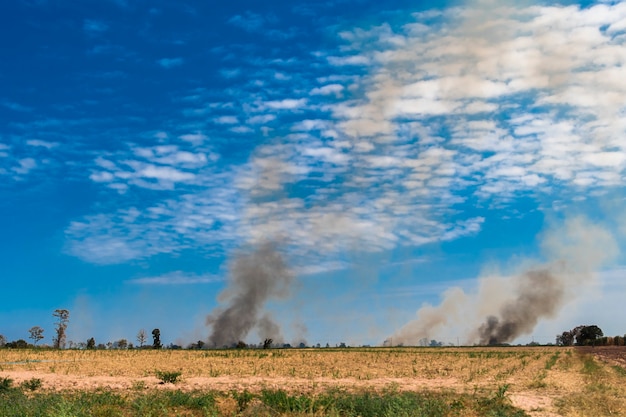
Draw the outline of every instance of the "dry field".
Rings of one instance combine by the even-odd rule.
[[[581,350],[558,347],[523,347],[497,348],[476,347],[472,348],[373,348],[317,349],[229,350],[107,350],[0,350],[0,377],[9,377],[18,382],[38,378],[43,381],[43,389],[56,390],[105,388],[115,390],[179,389],[188,390],[212,390],[216,391],[278,389],[300,393],[315,393],[331,388],[354,390],[370,389],[381,390],[393,387],[399,390],[423,391],[427,390],[466,393],[490,394],[504,389],[514,405],[524,409],[530,416],[581,416],[626,415],[626,371],[615,358],[626,357],[623,351],[613,350],[603,356],[595,356],[603,350]],[[181,380],[176,385],[160,383],[155,371],[181,372]]]

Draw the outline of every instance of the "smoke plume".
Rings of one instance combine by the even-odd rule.
[[[269,314],[265,314],[258,322],[256,327],[257,327],[259,336],[262,342],[267,339],[272,339],[275,344],[282,344],[284,341],[280,327],[271,317]]]
[[[245,338],[252,329],[256,327],[262,337],[278,340],[282,339],[279,326],[271,318],[268,314],[264,314],[264,308],[267,302],[272,299],[287,297],[293,277],[276,246],[271,243],[263,243],[252,253],[244,253],[237,255],[231,265],[227,289],[218,298],[228,304],[225,308],[218,308],[208,316],[206,321],[212,328],[212,332],[209,338],[209,344],[215,347],[230,346]]]
[[[531,332],[541,318],[553,317],[563,303],[565,291],[565,282],[559,279],[548,269],[530,271],[520,276],[517,283],[516,297],[504,305],[498,316],[489,316],[486,321],[478,330],[480,340],[478,344],[497,344],[510,342],[519,336]]]
[[[573,301],[584,288],[594,280],[594,271],[617,254],[617,246],[612,235],[602,227],[591,223],[586,218],[578,217],[565,221],[562,226],[546,231],[543,236],[542,246],[548,261],[542,265],[536,263],[522,273],[511,276],[492,276],[480,278],[477,292],[468,294],[458,287],[446,291],[439,306],[426,305],[417,312],[417,318],[404,326],[391,336],[392,343],[417,345],[421,338],[449,337],[463,329],[471,329],[464,336],[464,343],[494,344],[511,342],[520,336],[530,334],[541,320],[555,317],[567,303]]]

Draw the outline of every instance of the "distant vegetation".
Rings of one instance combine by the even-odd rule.
[[[257,344],[249,344],[240,340],[229,345],[217,346],[210,346],[205,342],[201,340],[189,344],[184,347],[174,344],[162,345],[160,329],[156,328],[151,331],[153,341],[151,345],[147,344],[147,332],[141,328],[136,335],[137,346],[124,338],[111,342],[97,344],[94,337],[90,337],[84,342],[66,341],[70,314],[69,310],[63,309],[58,309],[53,312],[53,316],[57,319],[55,325],[55,333],[52,346],[37,343],[44,339],[44,329],[39,326],[33,326],[28,331],[32,344],[23,339],[9,341],[0,333],[0,348],[26,349],[35,347],[63,349],[67,347],[71,349],[144,349],[186,349],[193,350],[213,348],[226,349],[231,348],[236,349],[257,348],[261,349],[282,348],[321,348],[320,343],[310,346],[303,342],[292,345],[288,343],[275,343],[273,339],[267,338]],[[626,335],[609,337],[603,335],[603,331],[596,325],[581,325],[556,336],[556,346],[624,346],[626,342]],[[418,347],[444,347],[444,342],[426,338],[421,338],[418,343]],[[402,347],[402,345],[394,346],[391,340],[385,340],[381,346],[388,347]],[[351,347],[342,342],[335,345],[336,348],[346,348]],[[539,343],[533,342],[527,346],[539,346]],[[326,343],[324,348],[331,348],[330,344]],[[508,344],[502,344],[498,346],[511,346]],[[451,342],[448,346],[454,346]]]
[[[556,344],[560,346],[624,346],[625,344],[626,335],[609,337],[604,336],[603,331],[596,325],[580,325],[569,331],[565,331],[561,334],[556,336]]]

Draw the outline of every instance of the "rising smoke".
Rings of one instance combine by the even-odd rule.
[[[562,226],[549,230],[543,236],[542,245],[548,264],[532,266],[522,273],[507,277],[481,277],[477,293],[468,293],[457,287],[446,291],[440,306],[425,305],[417,313],[417,318],[400,328],[390,339],[395,344],[417,345],[422,338],[450,337],[452,332],[464,328],[474,329],[464,336],[464,344],[494,344],[511,342],[520,336],[530,334],[540,320],[555,317],[567,303],[575,300],[580,292],[593,283],[597,269],[617,254],[617,245],[612,235],[602,227],[582,217],[565,220]]]
[[[540,318],[546,318],[553,317],[563,304],[565,292],[565,282],[558,279],[556,275],[548,269],[529,271],[519,277],[516,282],[517,286],[515,298],[506,303],[497,316],[489,316],[484,324],[478,329],[479,339],[479,345],[490,345],[510,342],[521,335],[532,332]]]
[[[227,287],[218,299],[228,305],[224,307],[219,307],[207,316],[206,323],[212,327],[212,332],[209,338],[209,345],[214,347],[231,346],[244,339],[252,329],[257,328],[260,338],[271,338],[277,341],[283,340],[279,326],[264,309],[267,302],[272,299],[279,299],[288,296],[293,277],[275,244],[269,243],[263,243],[251,253],[242,253],[236,256],[230,267]]]

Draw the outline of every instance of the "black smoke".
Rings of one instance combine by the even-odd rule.
[[[489,316],[483,324],[478,329],[480,344],[485,345],[491,345],[511,342],[519,336],[531,332],[541,318],[551,317],[556,314],[564,302],[565,282],[557,277],[548,269],[530,271],[519,277],[515,298],[508,302],[502,307],[498,316]]]
[[[206,322],[213,328],[209,339],[209,344],[214,347],[231,346],[244,339],[253,328],[259,329],[263,338],[281,339],[280,328],[264,310],[266,303],[271,299],[282,298],[288,296],[293,277],[275,244],[265,243],[252,252],[237,255],[231,265],[228,280],[228,286],[220,296],[220,300],[225,301],[227,306],[218,308],[207,317]]]

